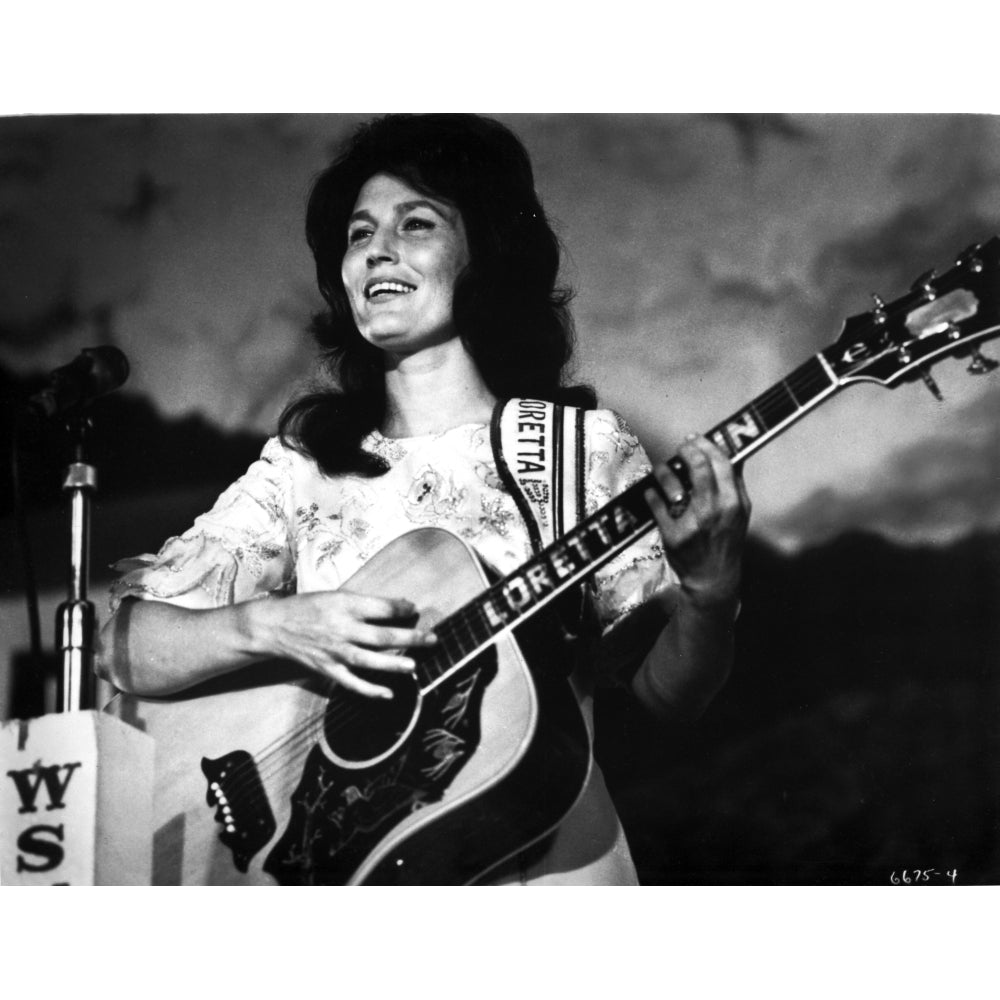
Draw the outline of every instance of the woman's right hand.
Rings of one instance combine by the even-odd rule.
[[[339,590],[312,592],[255,601],[243,605],[245,630],[253,653],[293,659],[364,696],[392,698],[392,691],[355,675],[353,668],[409,673],[415,669],[415,660],[402,651],[411,648],[426,648],[438,641],[431,631],[390,624],[414,618],[417,608],[407,600],[380,597]]]

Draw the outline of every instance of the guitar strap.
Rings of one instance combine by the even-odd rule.
[[[491,441],[499,475],[512,495],[527,525],[535,554],[563,535],[583,518],[585,465],[583,423],[584,411],[574,407],[566,407],[547,401],[517,398],[506,401],[494,414]]]
[[[584,483],[585,469],[584,410],[541,400],[513,398],[496,407],[491,426],[491,443],[498,474],[513,498],[526,525],[533,550],[536,554],[575,526],[585,515]],[[563,624],[571,636],[579,635],[583,612],[582,589],[574,602],[578,606],[567,612],[569,601],[560,608]]]

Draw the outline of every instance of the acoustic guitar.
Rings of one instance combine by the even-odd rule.
[[[567,677],[569,669],[539,623],[561,597],[654,525],[644,495],[656,483],[651,475],[624,492],[505,578],[493,581],[465,541],[442,529],[418,529],[385,547],[345,585],[353,590],[408,598],[418,607],[419,622],[439,635],[437,646],[417,653],[415,674],[378,678],[395,689],[391,701],[361,697],[293,663],[269,661],[160,700],[119,694],[106,710],[149,732],[156,740],[154,881],[161,884],[461,884],[483,879],[501,863],[548,836],[571,809],[586,784],[591,758],[588,733]],[[940,398],[928,365],[946,357],[969,357],[971,374],[987,373],[999,363],[980,354],[979,343],[1000,333],[996,280],[1000,258],[1000,238],[968,248],[946,274],[924,274],[905,296],[848,319],[839,339],[707,433],[732,461],[740,462],[822,402],[850,384],[872,382],[889,388],[920,378]],[[684,464],[675,456],[669,463],[683,477]]]

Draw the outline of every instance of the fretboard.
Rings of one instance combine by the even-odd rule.
[[[421,690],[428,691],[484,649],[498,635],[513,628],[613,558],[653,526],[654,520],[644,495],[659,485],[651,474],[636,483],[527,562],[440,622],[435,628],[439,641],[432,651],[418,658],[417,677]],[[706,434],[733,462],[740,462],[840,388],[825,359],[819,353]],[[683,478],[687,472],[681,459],[677,455],[667,461]]]
[[[817,354],[706,434],[733,462],[741,461],[800,418],[840,387],[822,354]]]

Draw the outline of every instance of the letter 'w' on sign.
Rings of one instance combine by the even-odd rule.
[[[20,801],[19,813],[32,813],[37,811],[36,803],[39,791],[44,782],[48,800],[46,811],[64,808],[64,798],[67,788],[75,770],[81,766],[81,761],[63,765],[51,765],[44,767],[39,764],[32,768],[18,771],[7,771],[7,775],[15,784]],[[65,776],[59,776],[64,770]]]

